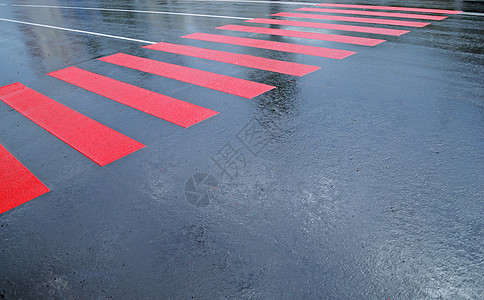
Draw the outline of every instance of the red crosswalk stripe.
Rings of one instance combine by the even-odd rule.
[[[187,67],[130,55],[121,53],[117,54],[101,58],[100,60],[114,64],[165,77],[181,81],[235,95],[251,99],[276,87],[251,81],[214,73]]]
[[[146,146],[104,125],[57,102],[31,89],[20,83],[16,83],[0,88],[0,99],[7,104],[29,119],[101,166],[106,165],[134,152]]]
[[[182,36],[182,38],[187,38],[199,40],[223,43],[244,46],[281,51],[302,54],[337,59],[342,59],[356,53],[357,52],[351,51],[343,50],[295,44],[272,41],[263,40],[229,36],[213,34],[198,33]]]
[[[100,95],[115,101],[152,115],[178,125],[186,128],[211,117],[219,113],[218,112],[187,102],[170,97],[129,84],[107,77],[81,69],[74,67],[67,68],[47,74],[49,75]]]
[[[441,16],[427,15],[417,14],[395,13],[387,12],[365,11],[356,10],[340,9],[329,9],[315,8],[309,7],[311,8],[303,8],[295,9],[296,11],[300,11],[319,12],[326,13],[349,14],[359,15],[380,16],[384,17],[403,18],[420,19],[429,20],[442,20],[448,17],[446,16]]]
[[[152,45],[144,46],[144,48],[189,56],[216,61],[269,71],[296,76],[302,76],[320,69],[320,67],[284,61],[249,55],[228,52],[189,46],[162,42]]]
[[[314,19],[323,20],[330,20],[343,21],[364,23],[377,24],[394,25],[398,26],[417,27],[423,27],[429,25],[430,23],[421,22],[405,21],[385,19],[371,18],[350,17],[344,16],[324,15],[314,14],[294,13],[290,13],[282,12],[280,13],[272,14],[271,16],[287,17],[300,18]]]
[[[462,11],[451,10],[435,9],[420,8],[404,7],[383,6],[365,5],[340,4],[329,3],[324,3],[320,4],[317,4],[317,6],[335,7],[350,8],[364,9],[383,10],[403,11],[416,12],[431,13],[452,14],[458,14],[462,12]]]
[[[280,29],[257,27],[250,26],[230,25],[220,26],[214,29],[228,30],[246,32],[274,35],[289,37],[293,37],[311,39],[328,41],[344,43],[369,46],[374,46],[381,43],[386,40],[379,39],[367,38],[351,36],[340,35],[320,33],[297,31]]]
[[[346,25],[326,23],[308,22],[276,19],[272,19],[256,18],[244,22],[256,23],[269,24],[291,26],[300,27],[317,28],[335,30],[355,32],[370,33],[376,34],[396,36],[400,36],[411,31],[401,30],[373,27],[360,26]]]
[[[18,206],[33,199],[50,191],[46,186],[9,152],[0,144],[0,214]]]

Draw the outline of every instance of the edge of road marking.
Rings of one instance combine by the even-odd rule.
[[[320,3],[306,2],[298,2],[270,1],[263,1],[243,0],[184,0],[182,1],[191,2],[234,2],[255,3],[272,4],[276,4],[295,5],[313,5],[315,6]]]
[[[472,12],[462,12],[458,14],[461,15],[466,15],[475,16],[479,16],[484,17],[484,13]]]
[[[125,37],[106,34],[87,31],[67,28],[60,27],[42,24],[28,22],[15,20],[10,19],[0,18],[0,22],[1,21],[16,23],[41,27],[52,29],[62,30],[67,31],[73,32],[93,35],[105,37],[118,39],[130,41],[147,44],[156,44],[157,42],[143,40]]]
[[[72,9],[89,10],[108,11],[123,12],[144,13],[161,14],[176,15],[189,16],[206,17],[217,18],[236,19],[247,20],[252,18],[240,17],[230,16],[208,15],[203,14],[181,13],[171,12],[139,10],[121,9],[97,8],[88,7],[64,6],[59,6],[39,5],[17,4],[12,4],[12,6],[19,7],[24,7],[45,8],[49,8]]]

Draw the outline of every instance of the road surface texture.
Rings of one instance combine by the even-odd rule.
[[[124,1],[0,0],[0,299],[480,299],[484,296],[483,212],[484,184],[484,18],[482,1],[365,1],[343,0],[330,3],[263,0],[173,1]]]

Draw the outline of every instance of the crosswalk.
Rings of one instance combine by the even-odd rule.
[[[40,180],[36,177],[9,152],[1,144],[0,146],[0,197],[0,214],[1,214],[26,202],[50,191]]]
[[[216,29],[235,31],[254,33],[282,36],[287,37],[292,37],[316,40],[328,41],[351,44],[357,45],[372,46],[385,42],[385,40],[379,39],[360,37],[339,35],[333,34],[319,33],[299,31],[280,29],[269,28],[261,27],[247,26],[233,25],[224,25],[226,26],[217,27]]]
[[[101,166],[106,165],[116,160],[144,147],[144,145],[65,106],[31,89],[20,83],[16,83],[0,88],[0,96],[2,101],[35,123],[89,158]]]
[[[121,53],[99,59],[102,61],[141,71],[148,73],[165,77],[219,91],[249,99],[253,98],[270,90],[276,87],[260,83],[246,80],[233,77],[191,68],[163,62]]]
[[[296,76],[300,77],[320,69],[320,67],[285,61],[262,57],[209,49],[170,43],[161,42],[156,44],[146,46],[143,48],[154,50],[172,53],[189,56],[226,63],[241,66],[284,74]]]
[[[402,11],[414,12],[423,13],[449,14],[458,14],[463,12],[461,11],[452,10],[436,9],[419,8],[411,7],[402,7],[386,6],[364,5],[341,4],[331,3],[323,3],[315,5],[317,6],[332,7],[349,8],[364,9],[379,10]]]
[[[354,51],[343,50],[337,49],[320,47],[273,41],[232,36],[204,33],[194,33],[187,35],[181,37],[185,38],[227,44],[235,45],[258,48],[279,51],[300,54],[316,56],[327,58],[342,59],[357,53]]]
[[[353,32],[368,33],[384,35],[396,36],[400,36],[411,31],[403,30],[384,28],[361,26],[347,25],[328,23],[307,22],[301,21],[297,21],[281,19],[272,19],[257,18],[245,21],[246,22],[266,24],[281,25],[299,27],[314,28],[335,30]]]
[[[142,88],[91,72],[75,67],[70,67],[62,70],[49,73],[49,75],[117,102],[131,107],[182,127],[186,128],[213,116],[219,113],[218,112],[184,101],[177,99]]]
[[[401,26],[412,27],[423,27],[431,24],[426,22],[405,21],[389,19],[358,17],[339,16],[331,15],[324,15],[301,13],[293,13],[281,12],[270,15],[272,16],[281,17],[303,18],[308,19],[325,20],[342,21],[362,23],[376,24],[389,25]]]
[[[446,16],[425,15],[419,14],[398,13],[390,12],[384,12],[366,11],[356,10],[334,9],[330,9],[316,8],[311,7],[307,8],[303,8],[295,9],[297,11],[320,12],[326,13],[349,14],[356,15],[377,16],[382,17],[405,18],[414,19],[433,20],[442,20],[448,17]]]
[[[400,36],[411,31],[403,27],[420,28],[431,24],[423,21],[440,21],[449,17],[435,14],[454,15],[461,11],[405,7],[321,3],[315,6],[298,8],[293,12],[272,13],[271,18],[256,18],[244,21],[253,25],[266,24],[296,27],[301,30],[278,29],[257,26],[227,25],[214,28],[234,35],[228,35],[197,32],[183,36],[181,38],[279,51],[342,60],[358,52],[354,51],[236,36],[239,32],[263,35],[279,36],[373,47],[385,42],[385,39],[342,35],[339,31],[394,36]],[[55,101],[20,83],[0,87],[0,100],[100,166],[104,166],[143,148],[143,144]],[[191,103],[186,99],[177,99],[73,66],[46,74],[52,77],[182,127],[187,128],[217,115],[217,111]],[[118,53],[98,59],[106,63],[140,71],[248,99],[252,99],[278,87],[257,82],[123,53]],[[193,57],[299,77],[318,71],[322,67],[263,57],[164,42],[143,47],[147,49]],[[6,149],[0,144],[0,214],[48,192],[48,188],[26,168]],[[393,28],[344,24],[344,22],[398,26]],[[315,32],[314,29],[335,30],[332,34]],[[304,31],[304,28],[311,28],[312,32]]]

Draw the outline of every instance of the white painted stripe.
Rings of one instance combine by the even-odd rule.
[[[306,2],[293,2],[273,1],[263,1],[243,0],[184,0],[182,1],[199,2],[236,2],[241,3],[239,2],[248,3],[263,3],[276,4],[295,5],[316,5],[320,3]]]
[[[202,14],[182,13],[171,12],[155,11],[136,10],[122,9],[118,9],[98,8],[82,7],[60,6],[38,5],[20,5],[12,4],[12,6],[23,7],[46,8],[72,9],[88,10],[103,11],[125,12],[142,13],[160,14],[175,15],[190,16],[201,17],[220,18],[233,19],[248,20],[252,18],[238,17],[231,16],[209,15]]]
[[[459,13],[459,15],[463,15],[478,16],[484,16],[484,13],[472,12],[461,12],[463,13]]]
[[[48,25],[34,23],[28,22],[9,19],[0,18],[0,21],[2,21],[22,24],[41,27],[52,29],[62,30],[66,31],[79,33],[99,36],[111,38],[124,40],[142,43],[145,44],[156,44],[157,42],[148,41],[144,40],[137,39],[125,37],[106,34],[99,33],[80,30],[66,28]]]

